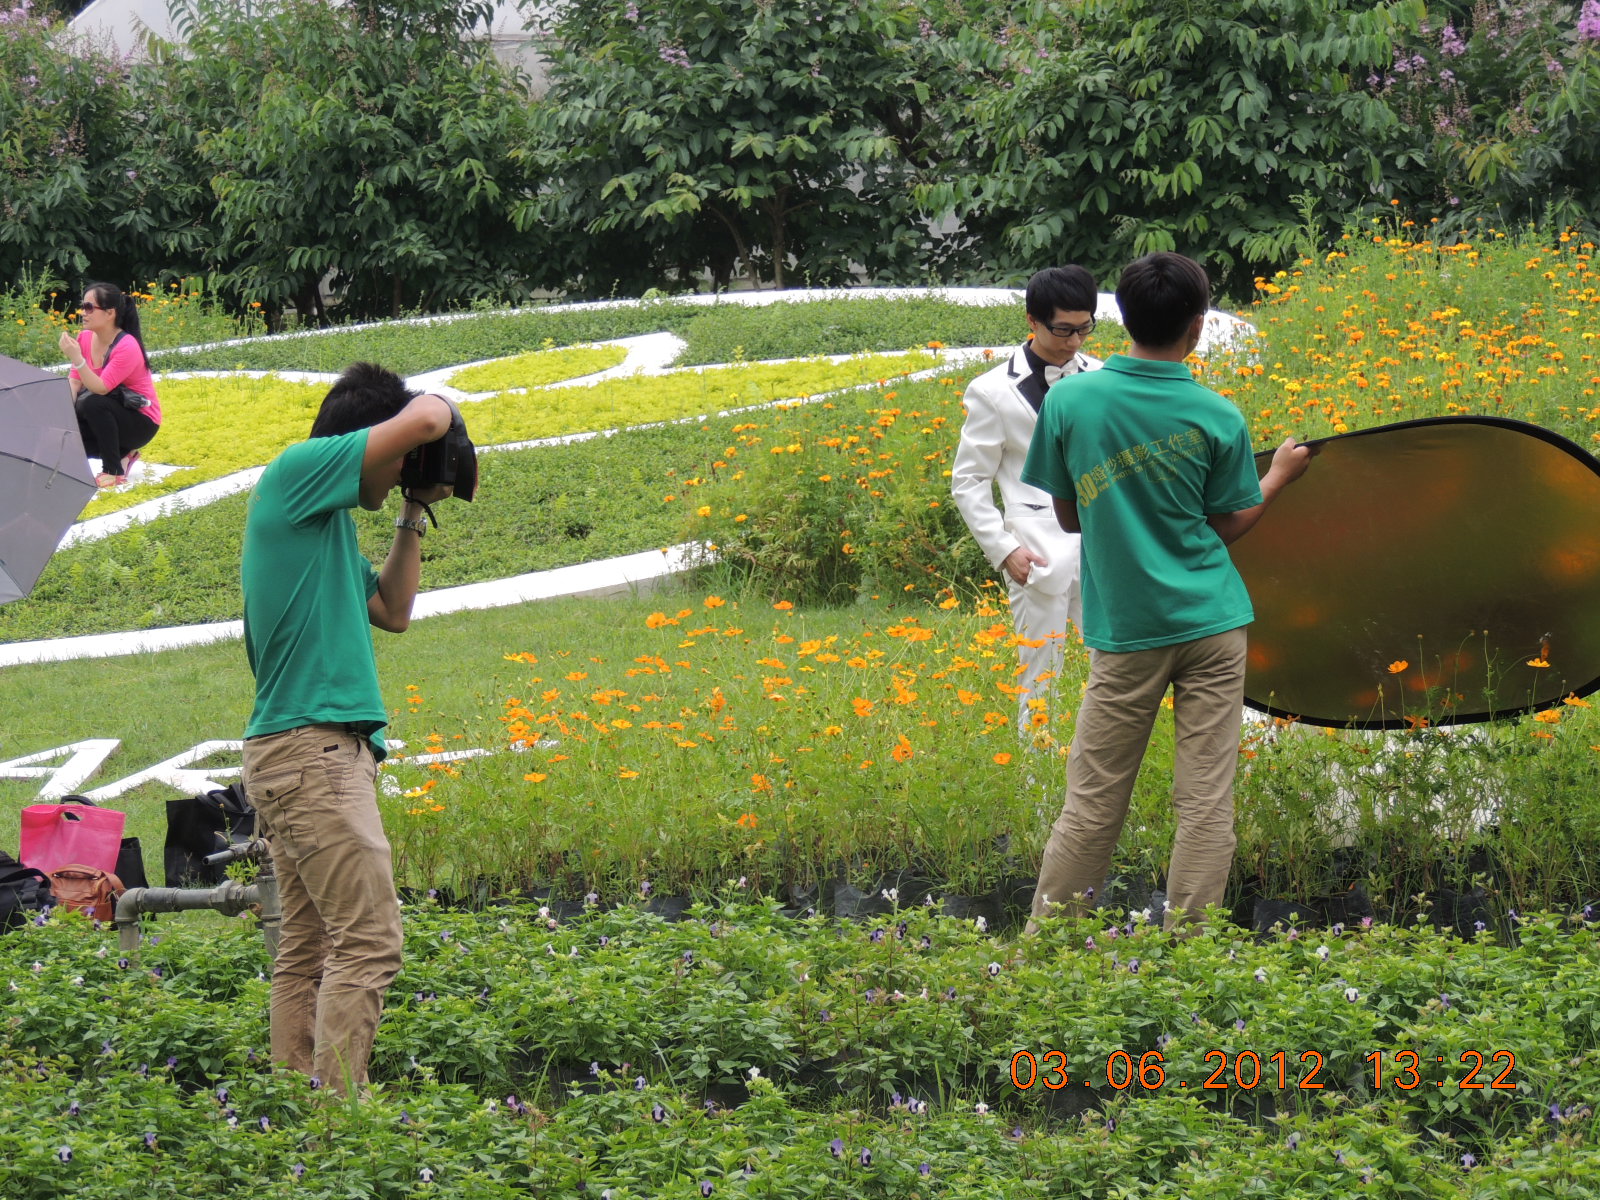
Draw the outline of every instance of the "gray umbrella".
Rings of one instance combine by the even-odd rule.
[[[0,355],[0,604],[21,598],[31,590],[61,540],[96,491],[77,423],[68,379]]]

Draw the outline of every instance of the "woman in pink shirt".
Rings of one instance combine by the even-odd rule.
[[[60,345],[72,368],[69,373],[80,432],[88,457],[101,459],[101,471],[95,479],[101,489],[124,484],[141,448],[154,438],[163,417],[140,335],[139,313],[133,299],[112,284],[92,283],[86,289],[80,308],[82,328],[75,338],[69,331],[61,334]]]

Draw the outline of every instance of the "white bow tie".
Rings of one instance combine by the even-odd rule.
[[[1059,380],[1065,374],[1069,373],[1065,366],[1058,366],[1054,364],[1046,363],[1043,368],[1043,374],[1048,386]]]

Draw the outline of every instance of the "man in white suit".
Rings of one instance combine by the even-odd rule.
[[[1026,317],[1033,336],[1003,362],[971,381],[964,395],[966,414],[952,470],[952,495],[966,523],[991,565],[1003,575],[1008,586],[1021,666],[1018,729],[1023,738],[1049,723],[1046,698],[1061,667],[1065,637],[1074,634],[1081,617],[1078,535],[1064,532],[1056,520],[1050,495],[1021,481],[1021,473],[1045,392],[1061,376],[1099,367],[1100,361],[1080,352],[1093,327],[1098,295],[1095,278],[1080,266],[1041,269],[1029,280],[1025,294]],[[997,483],[1002,500],[997,506],[994,492]]]

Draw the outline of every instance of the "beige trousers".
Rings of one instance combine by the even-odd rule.
[[[1079,585],[1075,577],[1067,591],[1048,593],[1038,588],[1018,584],[1006,574],[1014,631],[1019,639],[1017,651],[1022,669],[1016,683],[1025,689],[1019,698],[1018,733],[1028,745],[1035,731],[1048,726],[1064,657],[1066,638],[1076,638],[1081,615]]]
[[[1222,900],[1235,847],[1232,788],[1238,761],[1240,719],[1245,671],[1246,629],[1242,627],[1217,635],[1150,650],[1122,653],[1092,650],[1088,688],[1079,709],[1069,761],[1067,796],[1046,845],[1031,913],[1036,918],[1051,910],[1080,916],[1100,892],[1128,811],[1132,790],[1160,704],[1169,684],[1173,688],[1176,730],[1173,799],[1178,824],[1168,875],[1168,925]]]
[[[263,835],[270,838],[283,908],[280,946],[274,963],[271,994],[271,1053],[273,1060],[314,1077],[341,1094],[364,1081],[386,990],[401,966],[402,930],[390,851],[376,803],[376,765],[366,737],[341,726],[310,725],[246,740],[243,753],[245,790],[256,810]]]

